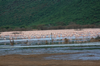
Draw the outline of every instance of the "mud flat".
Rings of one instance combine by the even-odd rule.
[[[100,46],[93,46],[89,47],[60,47],[44,48],[28,48],[24,49],[23,47],[23,49],[13,48],[0,49],[0,66],[100,66]]]
[[[56,53],[54,54],[43,54],[29,55],[12,55],[0,56],[0,66],[100,66],[100,60],[47,60],[43,58],[46,57],[54,55],[66,55],[64,54],[68,55],[70,53]],[[71,52],[70,54],[72,54]]]

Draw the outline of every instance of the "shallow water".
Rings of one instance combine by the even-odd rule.
[[[38,54],[45,54],[60,53],[70,53],[72,54],[58,55],[54,55],[46,57],[43,57],[47,60],[52,60],[50,59],[61,60],[100,60],[100,46],[93,46],[89,47],[57,47],[43,48],[10,48],[0,49],[0,55],[4,55],[17,54],[25,55]],[[4,45],[6,46],[10,46],[8,45]],[[0,45],[1,46],[5,46],[3,45]],[[98,41],[97,43],[99,43]]]
[[[88,50],[88,51],[89,52],[85,51],[82,53],[69,54],[61,55],[54,55],[47,57],[44,58],[47,60],[100,60],[100,50],[92,50],[94,51],[90,50],[92,51]]]
[[[48,48],[25,48],[27,49],[23,48],[12,48],[0,49],[0,54],[1,56],[3,52],[3,54],[7,52],[9,53],[7,54],[14,54],[12,53],[16,52],[16,54],[21,52],[23,55],[23,51],[24,52],[32,54],[37,54],[50,53],[69,53],[78,52],[82,52],[91,51],[100,50],[100,46],[93,46],[89,47],[56,47],[52,48],[54,47]],[[2,52],[2,53],[1,54],[1,52]]]

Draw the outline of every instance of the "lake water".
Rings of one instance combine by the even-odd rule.
[[[43,57],[47,60],[52,60],[50,59],[61,60],[100,60],[100,46],[92,46],[90,47],[57,47],[43,48],[10,48],[0,49],[0,55],[2,56],[3,55],[18,54],[25,55],[40,54],[45,54],[60,53],[70,53],[72,54],[58,55],[54,55],[46,57]]]

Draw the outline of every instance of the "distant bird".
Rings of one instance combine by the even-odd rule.
[[[25,42],[24,43],[28,45],[28,40]]]

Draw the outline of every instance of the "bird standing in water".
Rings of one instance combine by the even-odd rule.
[[[24,43],[28,45],[28,40],[25,42]]]
[[[12,39],[14,38],[10,39],[10,45],[13,46],[14,44],[14,39]]]

